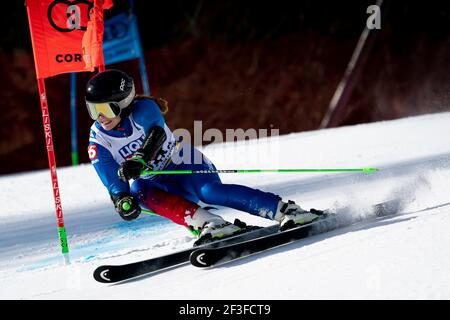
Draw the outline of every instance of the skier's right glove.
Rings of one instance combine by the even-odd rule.
[[[118,170],[118,175],[121,180],[125,182],[131,179],[136,179],[140,177],[142,170],[144,170],[147,166],[141,155],[136,155],[131,158],[123,162],[120,166]]]
[[[157,126],[153,126],[149,131],[149,132],[144,140],[143,145],[135,152],[131,158],[123,162],[120,166],[118,170],[118,176],[122,181],[126,182],[131,179],[135,179],[139,178],[144,169],[152,170],[152,166],[150,163],[153,161],[157,161],[158,154],[160,153],[163,145],[166,140],[166,136],[164,128]]]
[[[141,212],[141,208],[138,203],[136,199],[131,195],[123,193],[111,197],[114,203],[115,209],[124,220],[129,221],[137,219]]]

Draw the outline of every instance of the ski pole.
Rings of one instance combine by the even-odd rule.
[[[337,168],[333,169],[237,169],[215,170],[158,170],[154,171],[148,170],[143,170],[142,173],[143,175],[154,174],[156,175],[161,174],[202,174],[225,173],[288,173],[311,172],[360,172],[373,173],[379,170],[376,168]]]
[[[147,214],[157,216],[161,216],[156,213],[152,211],[141,207],[141,212],[143,212]]]

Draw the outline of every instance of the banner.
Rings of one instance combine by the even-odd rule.
[[[58,74],[72,72],[94,71],[94,68],[103,64],[102,44],[103,30],[103,9],[108,9],[112,7],[112,0],[80,0],[26,0],[28,14],[37,78],[47,78]]]
[[[48,161],[51,177],[59,239],[65,264],[70,264],[69,249],[64,221],[57,174],[56,163],[47,97],[45,86],[45,78],[66,72],[94,71],[95,67],[103,68],[102,42],[103,32],[103,9],[112,7],[112,0],[90,0],[76,0],[72,1],[66,0],[26,0],[27,10],[34,57],[43,124],[47,150]]]
[[[133,15],[129,15],[128,13],[121,13],[105,21],[103,45],[103,50],[105,65],[109,65],[123,61],[140,58],[140,43],[136,20]]]

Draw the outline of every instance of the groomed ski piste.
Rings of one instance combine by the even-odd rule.
[[[289,173],[221,174],[224,183],[238,183],[280,194],[285,199],[292,199],[306,208],[319,209],[349,207],[346,214],[357,220],[364,217],[369,220],[319,235],[214,268],[198,269],[189,264],[115,285],[101,284],[93,279],[92,272],[100,265],[129,263],[170,253],[192,246],[194,240],[185,229],[162,218],[144,214],[136,221],[124,222],[115,212],[105,189],[90,164],[58,169],[62,203],[70,250],[70,265],[64,265],[59,246],[49,172],[45,170],[37,172],[0,176],[0,299],[122,299],[178,300],[255,299],[269,300],[312,299],[450,299],[450,113],[439,113],[389,121],[299,133],[242,142],[210,145],[202,150],[220,169],[339,168],[375,167],[380,170],[375,173]],[[368,208],[375,203],[400,197],[405,204],[400,215],[375,219]],[[238,218],[248,223],[266,226],[274,222],[225,208],[219,208],[218,212],[230,220]]]

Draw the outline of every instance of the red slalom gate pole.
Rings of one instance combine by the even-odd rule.
[[[56,162],[55,158],[53,140],[52,136],[49,112],[47,99],[44,78],[37,78],[40,103],[43,121],[43,125],[46,143],[47,153],[51,178],[54,200],[58,231],[61,248],[65,264],[70,264],[67,236],[64,223],[62,207],[58,180],[57,175]]]

